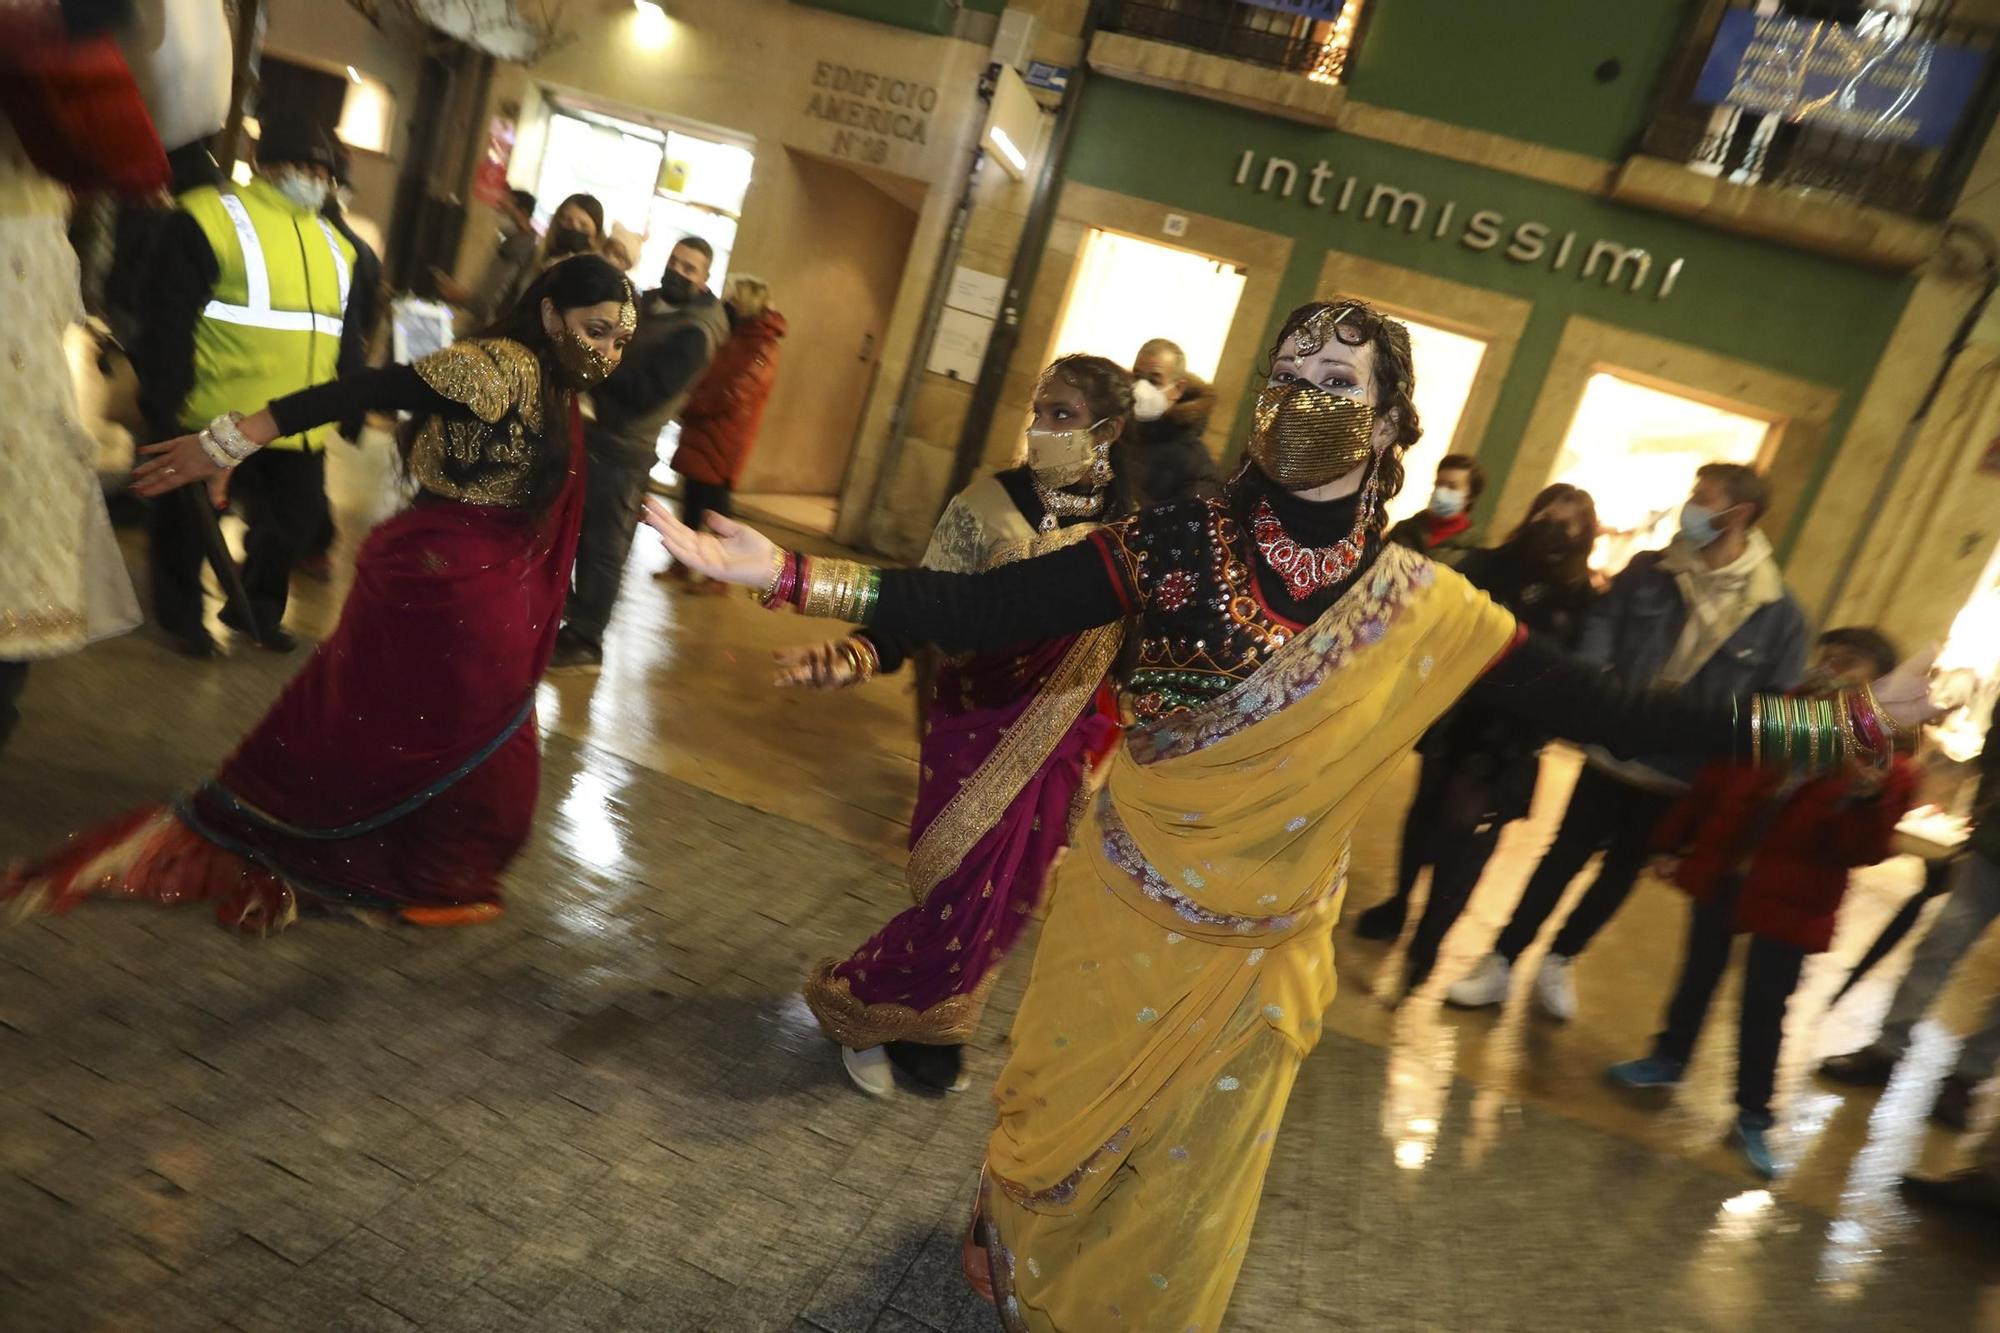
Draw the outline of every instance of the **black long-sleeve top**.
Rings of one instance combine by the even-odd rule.
[[[418,415],[455,412],[470,416],[469,409],[433,389],[411,365],[397,365],[364,370],[275,399],[268,407],[278,425],[282,438],[330,422],[357,418],[371,411],[386,412],[406,411]]]
[[[1316,546],[1353,528],[1355,500],[1308,503],[1276,489],[1253,470],[1232,481],[1223,498],[1152,510],[1108,527],[1075,546],[971,576],[918,569],[884,570],[868,629],[871,634],[963,652],[1070,634],[1135,615],[1149,663],[1185,679],[1162,685],[1148,708],[1147,682],[1135,679],[1132,689],[1140,716],[1161,716],[1215,696],[1248,676],[1293,631],[1317,618],[1371,569],[1382,547],[1372,536],[1355,571],[1342,582],[1295,601],[1249,540],[1248,518],[1267,499],[1295,538]],[[1529,632],[1487,669],[1467,695],[1480,705],[1511,713],[1548,733],[1626,753],[1654,751],[1724,756],[1747,751],[1748,713],[1732,700],[1633,690]]]

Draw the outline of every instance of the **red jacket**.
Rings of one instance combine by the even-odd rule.
[[[671,464],[675,473],[705,484],[734,485],[758,433],[777,370],[777,343],[786,333],[786,322],[777,311],[773,310],[737,324],[681,411],[679,444]]]
[[[1913,802],[1917,770],[1898,755],[1877,794],[1865,794],[1844,774],[1807,781],[1774,809],[1782,776],[1747,764],[1711,763],[1657,827],[1653,845],[1663,853],[1680,857],[1675,882],[1699,902],[1711,901],[1724,877],[1743,869],[1745,878],[1734,909],[1735,928],[1810,952],[1828,948],[1850,869],[1888,858],[1895,827]]]

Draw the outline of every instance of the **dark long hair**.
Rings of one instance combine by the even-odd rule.
[[[543,322],[542,305],[547,299],[559,314],[607,302],[637,301],[630,279],[597,255],[577,255],[558,261],[542,272],[523,294],[515,306],[474,337],[510,339],[528,348],[537,357],[541,372],[543,434],[552,446],[538,451],[528,490],[528,508],[539,509],[550,503],[561,489],[569,463],[568,449],[560,446],[567,430],[569,401],[572,391],[555,356],[554,343]]]
[[[1567,501],[1578,505],[1582,513],[1584,532],[1578,541],[1558,554],[1551,573],[1556,581],[1568,584],[1585,583],[1590,577],[1588,562],[1599,528],[1599,521],[1593,498],[1587,490],[1567,483],[1554,483],[1545,487],[1533,499],[1524,518],[1505,539],[1504,547],[1521,547],[1537,515],[1552,502]]]
[[[1047,367],[1040,378],[1041,384],[1055,379],[1081,392],[1095,422],[1106,419],[1119,419],[1121,435],[1129,427],[1134,411],[1133,378],[1127,369],[1104,357],[1085,354],[1070,354],[1058,358]]]
[[[1347,346],[1370,345],[1374,350],[1373,375],[1376,412],[1393,413],[1397,434],[1379,462],[1380,492],[1377,526],[1386,526],[1386,503],[1400,492],[1405,482],[1404,453],[1421,438],[1422,428],[1414,401],[1413,355],[1407,326],[1364,301],[1338,295],[1330,300],[1310,302],[1290,311],[1268,351],[1262,374],[1268,378],[1285,342],[1324,309],[1344,310],[1335,327],[1339,339]]]

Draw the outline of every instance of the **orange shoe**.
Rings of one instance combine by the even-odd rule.
[[[455,927],[482,924],[504,915],[504,906],[496,901],[440,907],[406,907],[399,909],[397,915],[406,924],[422,927]]]

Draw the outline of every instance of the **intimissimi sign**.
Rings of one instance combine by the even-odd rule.
[[[1605,237],[1588,237],[1574,230],[1562,231],[1533,219],[1511,219],[1497,210],[1481,209],[1462,212],[1457,200],[1438,201],[1423,193],[1384,182],[1370,182],[1335,171],[1323,158],[1304,170],[1293,160],[1267,155],[1246,148],[1239,159],[1233,183],[1262,193],[1301,199],[1308,206],[1436,241],[1453,242],[1476,252],[1499,251],[1508,261],[1599,283],[1628,295],[1649,292],[1656,300],[1671,296],[1685,265],[1680,256],[1660,263],[1648,251]]]

